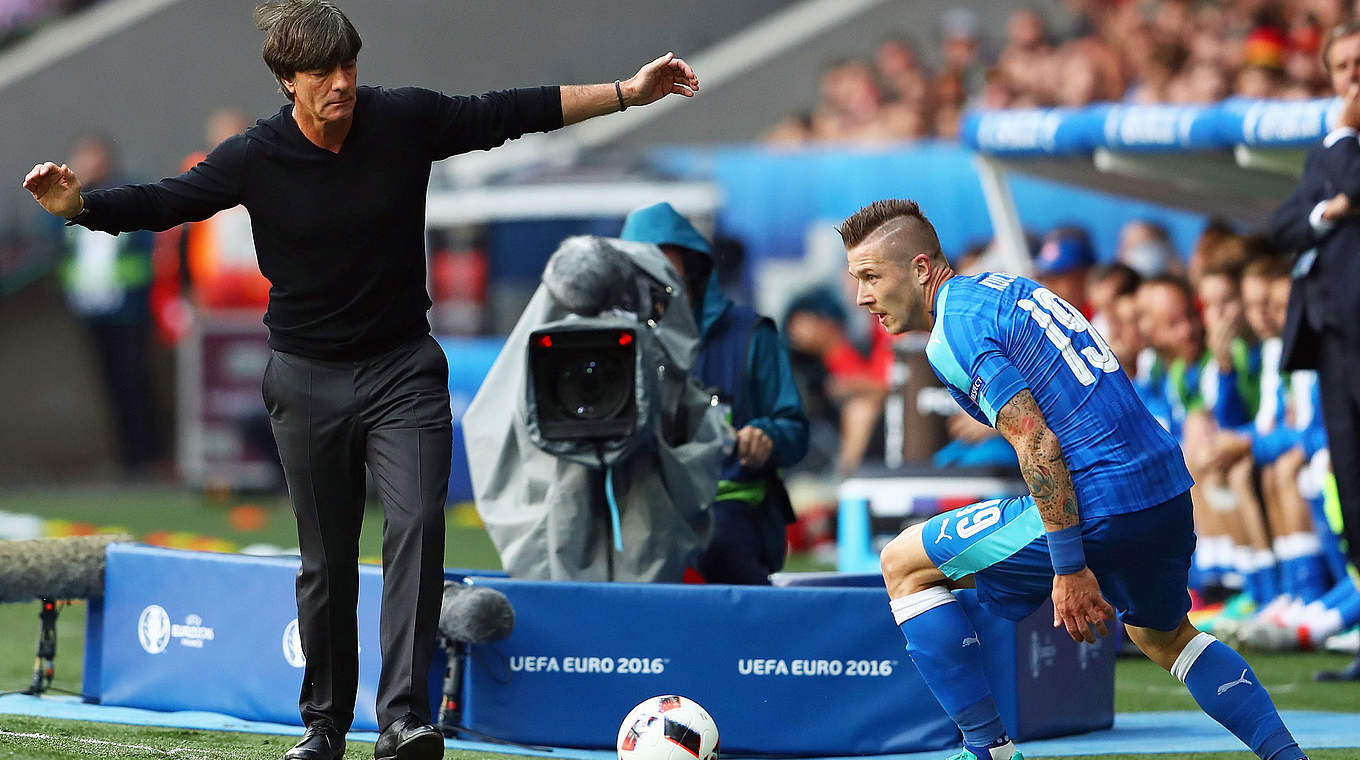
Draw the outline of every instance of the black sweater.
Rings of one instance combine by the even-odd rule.
[[[426,193],[432,161],[475,149],[488,149],[532,131],[546,131],[563,126],[559,87],[509,90],[472,97],[450,97],[418,88],[389,89],[360,87],[352,127],[336,155],[308,141],[294,121],[291,104],[226,141],[185,174],[158,182],[85,193],[84,227],[114,233],[143,229],[158,230],[208,218],[219,210],[242,204],[249,210],[260,269],[271,284],[267,316],[271,348],[326,360],[355,360],[373,356],[430,331],[425,313],[432,304],[426,291],[425,234]]]

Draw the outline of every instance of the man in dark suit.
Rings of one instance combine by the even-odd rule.
[[[1352,563],[1360,565],[1360,381],[1360,274],[1360,118],[1360,19],[1333,28],[1323,46],[1323,60],[1341,104],[1335,127],[1307,157],[1303,178],[1271,220],[1272,240],[1283,250],[1300,252],[1293,271],[1294,280],[1283,336],[1282,369],[1316,369],[1319,374],[1324,419],[1343,518],[1348,556]],[[1320,678],[1360,680],[1360,657],[1340,673],[1319,674]]]

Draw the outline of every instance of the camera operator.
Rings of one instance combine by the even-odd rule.
[[[515,578],[585,581],[681,581],[710,540],[713,501],[725,448],[733,438],[722,408],[692,375],[699,333],[682,297],[683,284],[656,246],[588,236],[566,238],[549,261],[540,285],[467,411],[463,422],[476,505],[506,569]]]
[[[795,519],[778,468],[796,465],[807,452],[809,426],[786,354],[772,320],[731,301],[720,288],[709,242],[667,202],[632,211],[626,219],[620,239],[657,245],[685,282],[685,291],[701,336],[695,374],[730,410],[730,421],[737,430],[735,449],[725,458],[714,507],[714,534],[711,544],[699,557],[697,569],[707,582],[769,585],[769,574],[782,568],[786,549],[785,526]]]

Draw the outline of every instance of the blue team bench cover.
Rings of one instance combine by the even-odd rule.
[[[504,642],[471,646],[464,678],[464,726],[487,735],[520,742],[586,748],[612,748],[622,718],[635,704],[657,694],[676,693],[696,699],[716,718],[724,751],[739,755],[839,756],[906,752],[954,747],[958,735],[906,655],[902,634],[894,625],[881,579],[848,574],[840,586],[833,575],[818,574],[804,583],[783,573],[780,587],[545,582],[473,577],[471,582],[502,590],[516,608],[516,629]],[[1049,605],[1018,625],[984,613],[970,590],[956,593],[977,625],[988,676],[1008,731],[1023,740],[1108,728],[1113,722],[1113,674],[1118,642],[1110,639],[1080,648],[1052,625]]]
[[[300,560],[295,557],[266,557],[166,549],[132,544],[111,544],[107,552],[105,597],[100,611],[93,608],[87,622],[87,655],[83,689],[86,697],[110,705],[172,711],[195,710],[218,712],[249,720],[300,724],[298,701],[305,661],[297,633],[295,582]],[[382,575],[380,566],[361,565],[358,609],[360,676],[354,723],[355,730],[376,730],[375,697],[380,665],[379,620]],[[439,699],[444,660],[440,652],[430,675],[432,704]]]
[[[782,574],[782,588],[537,582],[478,575],[473,582],[501,589],[517,609],[515,632],[504,642],[470,646],[463,693],[464,726],[495,737],[556,746],[612,748],[622,715],[644,698],[670,692],[693,696],[717,718],[725,750],[739,754],[852,755],[925,750],[953,746],[958,735],[912,667],[880,581],[872,576]],[[299,559],[182,551],[135,545],[108,547],[105,599],[89,611],[84,694],[104,704],[166,711],[209,710],[245,719],[297,725],[303,659],[296,633],[294,586]],[[1039,738],[1109,727],[1112,722],[1115,641],[1081,649],[1051,628],[1047,608],[1018,625],[984,614],[970,591],[958,595],[977,625],[988,674],[1007,728],[1020,738]],[[380,659],[378,632],[381,569],[360,567],[360,681],[354,729],[377,730],[374,706]],[[432,704],[439,697],[445,663],[440,651],[429,675]],[[446,571],[446,577],[460,578],[469,571]]]

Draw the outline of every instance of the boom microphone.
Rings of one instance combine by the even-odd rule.
[[[474,733],[462,726],[462,683],[468,644],[489,643],[506,639],[513,631],[515,616],[514,609],[503,593],[491,588],[456,582],[445,581],[438,628],[448,655],[437,722],[444,736],[456,736],[459,732]]]
[[[635,310],[637,301],[634,284],[634,268],[626,254],[600,238],[582,235],[566,238],[549,260],[542,275],[542,281],[551,295],[562,307],[575,314],[590,317],[608,309],[619,308]]]
[[[478,644],[503,640],[513,632],[515,614],[512,605],[503,593],[489,587],[445,581],[438,628],[441,635],[453,642]]]
[[[0,540],[0,602],[23,602],[39,599],[68,599],[98,597],[104,596],[105,550],[110,543],[133,542],[134,537],[123,534],[103,534],[89,536],[20,540]]]

